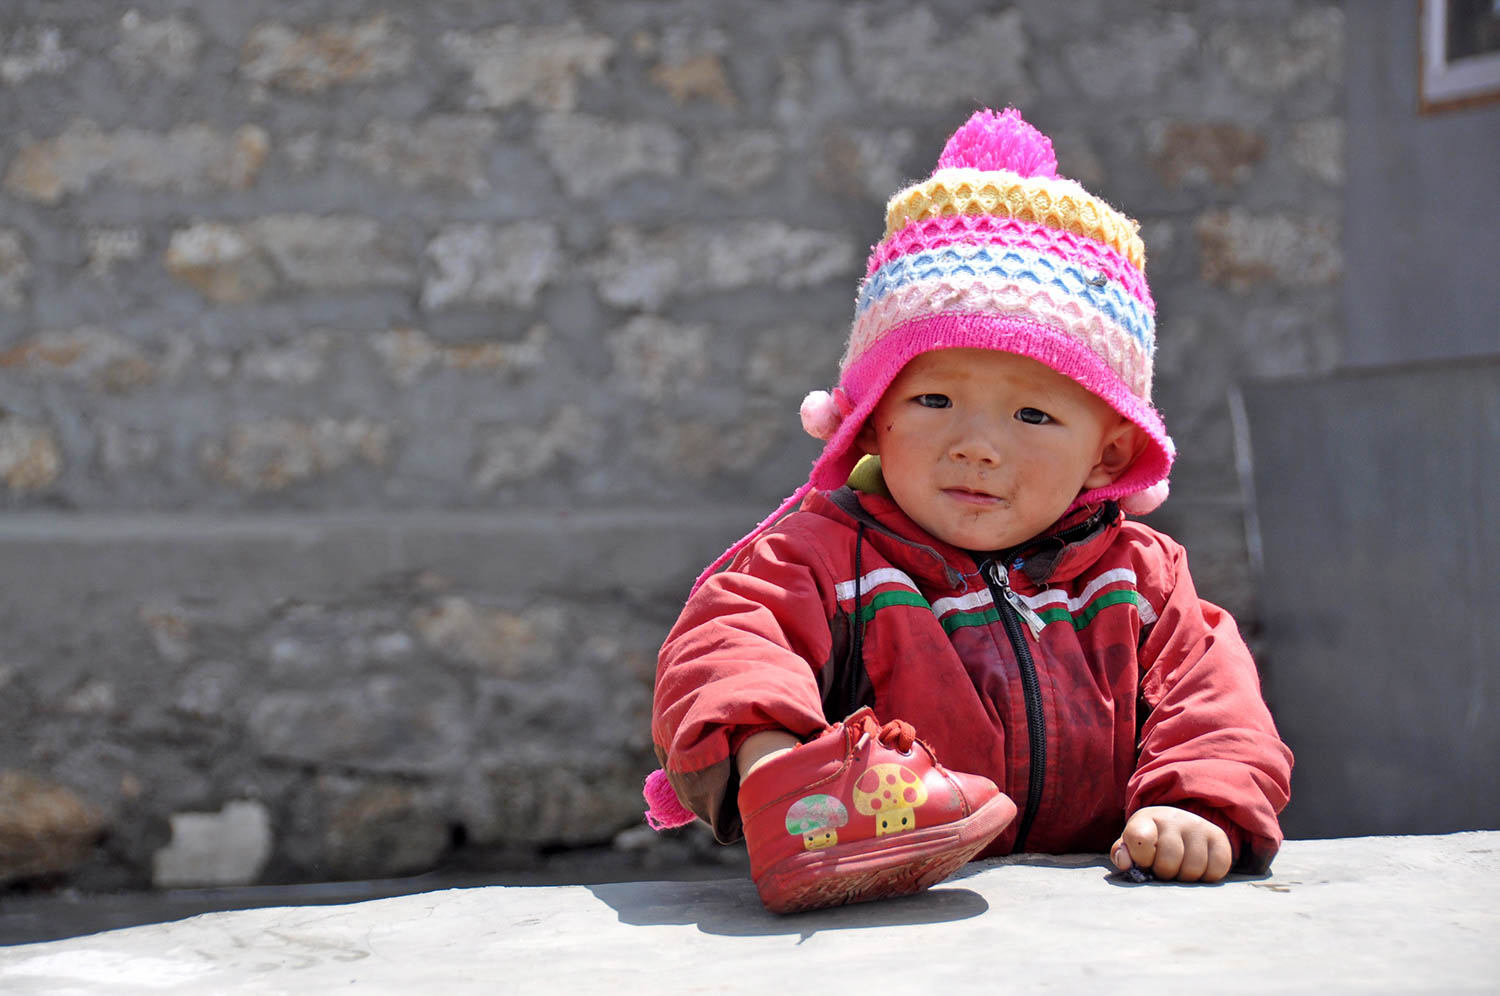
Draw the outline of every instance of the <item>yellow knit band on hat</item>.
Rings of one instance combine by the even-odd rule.
[[[910,223],[948,215],[983,214],[1038,223],[1093,239],[1116,250],[1138,268],[1144,267],[1144,246],[1134,221],[1093,196],[1073,181],[1046,177],[1006,177],[991,171],[963,168],[940,169],[927,180],[901,190],[887,204],[885,235],[887,239]]]

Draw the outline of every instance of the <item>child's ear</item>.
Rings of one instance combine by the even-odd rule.
[[[1083,484],[1083,490],[1091,490],[1106,486],[1116,480],[1134,461],[1145,448],[1147,438],[1136,425],[1122,417],[1117,425],[1107,431],[1102,442],[1098,461],[1091,469]]]
[[[856,435],[854,443],[864,453],[878,456],[878,444],[873,422],[873,419],[867,419]]]

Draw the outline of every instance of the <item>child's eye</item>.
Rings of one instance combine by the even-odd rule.
[[[1017,411],[1015,417],[1026,424],[1041,425],[1053,421],[1050,415],[1037,409],[1028,407],[1024,407]]]
[[[918,404],[928,408],[943,409],[951,407],[951,401],[948,396],[941,394],[930,393],[919,395],[914,399]]]

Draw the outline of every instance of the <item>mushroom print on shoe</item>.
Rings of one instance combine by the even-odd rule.
[[[740,785],[738,801],[754,879],[764,905],[774,913],[789,913],[913,893],[942,881],[968,861],[1005,828],[1015,816],[1016,806],[988,778],[946,770],[908,724],[897,720],[882,725],[866,707],[785,754],[763,762]]]
[[[802,836],[805,850],[815,850],[832,846],[838,843],[837,829],[847,824],[849,818],[847,808],[835,797],[823,794],[804,797],[787,810],[786,827],[789,834]]]
[[[882,836],[914,829],[916,825],[915,809],[926,801],[927,793],[924,783],[910,769],[898,764],[878,764],[866,770],[855,783],[854,804],[859,813],[876,818],[876,836]]]

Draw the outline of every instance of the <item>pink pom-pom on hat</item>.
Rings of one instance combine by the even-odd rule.
[[[978,111],[948,139],[938,161],[937,168],[969,168],[987,171],[1005,170],[1023,177],[1057,177],[1057,166],[1051,140],[1024,120],[1014,107],[999,113],[986,109]]]

